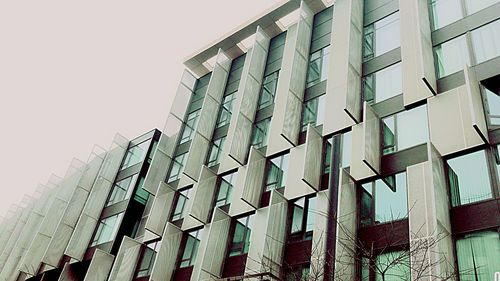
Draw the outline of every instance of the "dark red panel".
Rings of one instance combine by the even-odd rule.
[[[226,277],[243,276],[244,274],[247,256],[247,254],[242,254],[244,255],[240,255],[226,258],[222,275],[222,277]]]
[[[311,250],[312,244],[312,240],[301,240],[303,241],[290,242],[286,244],[285,249],[285,265],[291,267],[296,265],[310,262]]]
[[[453,234],[459,234],[492,228],[500,227],[500,199],[493,199],[462,206],[451,208],[451,216],[452,230]]]
[[[395,247],[394,248],[405,246],[409,244],[409,230],[408,219],[404,219],[397,221],[365,227],[360,229],[358,236],[364,247],[369,247],[370,249],[373,244],[373,250],[389,248]]]
[[[192,274],[193,268],[193,266],[188,266],[190,267],[180,268],[179,268],[175,270],[173,280],[176,281],[181,281],[190,280]]]

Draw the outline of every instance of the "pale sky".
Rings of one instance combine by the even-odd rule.
[[[24,194],[32,194],[39,183],[45,184],[52,173],[63,177],[73,157],[86,161],[95,143],[107,149],[117,131],[129,139],[155,128],[162,129],[182,73],[184,58],[246,21],[261,13],[279,1],[275,0],[150,1],[110,0],[62,1],[46,0],[42,1],[0,0],[0,146],[2,150],[0,165],[1,192],[0,199],[0,216],[4,215],[12,204],[19,203]]]

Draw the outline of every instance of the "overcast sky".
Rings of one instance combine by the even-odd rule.
[[[0,216],[6,213],[11,204],[20,202],[24,194],[32,194],[39,183],[45,184],[52,173],[63,176],[74,157],[86,161],[95,143],[108,149],[115,133],[119,132],[127,138],[132,138],[154,128],[162,129],[183,70],[182,62],[185,57],[275,4],[277,0],[149,1],[112,0],[60,1],[0,0],[0,146],[1,150],[0,173]]]

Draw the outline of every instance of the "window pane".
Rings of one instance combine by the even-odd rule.
[[[472,31],[471,35],[474,51],[476,57],[477,63],[480,63],[498,56],[500,56],[500,19]],[[481,2],[481,1],[474,0],[474,1]]]
[[[291,232],[292,234],[295,233],[302,231],[302,225],[304,213],[304,209],[305,199],[301,198],[294,203],[292,219]]]
[[[193,112],[188,115],[185,123],[183,133],[179,144],[181,144],[191,140],[195,130],[196,130],[199,119],[199,114],[200,116],[201,109]]]
[[[260,97],[258,109],[261,109],[270,105],[274,102],[274,98],[275,96],[278,79],[278,71],[272,73],[265,77],[264,76]]]
[[[176,156],[172,163],[172,167],[168,177],[167,182],[168,183],[172,182],[180,178],[181,173],[182,174],[185,163],[187,159],[186,155],[188,154],[186,153]]]
[[[463,69],[464,65],[471,65],[465,35],[461,36],[446,42],[434,48],[435,55],[437,66],[436,65],[438,78],[440,78],[459,71]]]
[[[500,125],[500,96],[485,88],[484,89],[484,90],[486,94],[487,103],[487,107],[489,118],[490,124],[493,125]]]
[[[302,123],[301,131],[306,131],[308,124],[315,126],[323,124],[324,120],[325,108],[325,95],[317,97],[304,102],[302,114],[302,120],[301,125]]]
[[[288,154],[283,155],[271,159],[268,163],[268,167],[266,181],[266,191],[278,188],[284,187],[286,181],[288,166]]]
[[[376,268],[378,269],[376,272],[376,280],[394,281],[407,280],[411,280],[410,275],[410,256],[408,252],[402,251],[395,251],[378,255],[376,261]],[[384,279],[382,276],[382,271],[384,274]]]
[[[224,137],[214,140],[211,145],[209,157],[207,161],[207,166],[210,167],[219,164],[220,156],[223,148],[224,142],[226,137],[224,135]]]
[[[427,108],[425,105],[410,110],[401,112],[397,114],[397,150],[402,150],[422,143],[426,143],[429,138],[427,116]]]
[[[313,231],[314,229],[315,218],[316,212],[316,197],[313,197],[308,199],[308,207],[306,221],[306,227],[305,231],[308,232]]]
[[[231,197],[233,185],[234,181],[236,177],[236,172],[235,172],[222,177],[220,181],[220,185],[219,190],[216,201],[216,207],[218,207],[226,205],[230,203],[231,201]]]
[[[114,238],[120,224],[123,213],[122,213],[106,218],[102,219],[99,224],[98,229],[95,234],[93,241],[92,240],[91,246],[94,246],[112,241]]]
[[[494,4],[500,2],[499,0],[465,0],[466,8],[467,8],[467,12],[469,15],[481,10]]]
[[[408,210],[407,205],[406,175],[406,174],[405,172],[396,174],[395,192],[381,179],[375,181],[375,217],[376,223],[381,223],[401,219],[407,217]]]
[[[221,127],[225,125],[229,124],[231,118],[233,107],[234,100],[236,99],[236,93],[234,93],[224,97],[223,103],[220,110],[216,127],[217,128]]]
[[[460,0],[430,0],[430,9],[432,20],[434,30],[445,26],[462,18],[462,10]]]
[[[398,95],[402,93],[402,82],[401,63],[397,63],[367,76],[363,78],[363,99],[369,103],[377,103]]]
[[[258,122],[254,124],[254,127],[252,133],[252,140],[251,145],[255,146],[257,149],[263,147],[267,145],[268,137],[268,132],[270,120],[272,118],[268,118]]]
[[[191,189],[188,189],[184,190],[179,193],[174,212],[172,216],[172,221],[178,220],[184,217],[186,211],[185,207],[188,200],[189,200],[189,196]]]
[[[375,43],[374,41],[375,49],[375,56],[378,56],[387,52],[400,46],[400,34],[399,11],[376,22],[375,23]]]
[[[150,142],[150,140],[147,140],[135,146],[129,148],[122,164],[121,169],[122,170],[132,166],[142,161],[144,158],[148,150]]]
[[[129,198],[133,190],[133,187],[135,184],[138,174],[134,175],[126,178],[115,183],[112,190],[111,194],[106,205],[107,206],[109,206],[118,202],[125,200]]]
[[[468,234],[456,241],[457,262],[461,280],[474,280],[485,281],[493,280],[494,274],[500,270],[500,242],[498,232],[492,230]]]
[[[449,170],[449,183],[453,206],[467,204],[491,198],[492,194],[485,151],[478,151],[466,155],[448,160]]]

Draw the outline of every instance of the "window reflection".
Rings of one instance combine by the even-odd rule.
[[[406,111],[401,112],[382,119],[382,144],[383,154],[387,154],[402,150],[422,143],[426,143],[429,138],[427,116],[427,109],[426,105],[425,105]]]
[[[402,172],[386,178],[373,181],[368,183],[362,184],[361,197],[361,225],[367,225],[388,222],[404,218],[408,216],[407,195],[406,172]]]
[[[500,19],[472,31],[471,36],[475,55],[477,63],[480,63],[486,61],[495,57],[500,56]]]
[[[102,219],[100,222],[96,232],[90,246],[92,247],[101,244],[106,243],[112,241],[115,237],[122,218],[124,213],[121,213],[116,215]]]
[[[121,170],[125,169],[134,165],[140,162],[144,159],[149,147],[150,141],[151,140],[148,140],[141,143],[131,147],[127,150],[127,153],[124,158],[121,168]]]
[[[456,248],[458,268],[461,280],[493,280],[493,277],[500,267],[500,242],[498,232],[494,230],[489,230],[468,234],[456,240]]]
[[[482,150],[462,156],[447,160],[448,166],[448,179],[450,190],[452,206],[457,206],[487,199],[492,198],[492,192],[486,156],[486,151]]]
[[[288,167],[288,154],[276,157],[269,160],[267,166],[267,173],[265,185],[265,190],[268,191],[279,188],[284,187],[286,182]]]
[[[433,28],[435,30],[445,26],[454,22],[462,18],[463,16],[460,0],[430,0],[429,2]]]
[[[191,190],[191,188],[189,188],[179,192],[178,195],[177,200],[174,211],[172,215],[172,219],[170,220],[175,221],[181,219],[185,217],[187,211],[186,206],[190,196]]]
[[[390,51],[396,48],[400,47],[400,31],[399,12],[396,12],[364,28],[363,58],[364,62]]]
[[[301,131],[306,131],[308,123],[314,126],[322,125],[324,121],[325,107],[325,95],[321,95],[321,96],[311,99],[303,103],[302,119],[301,126]]]
[[[268,131],[271,118],[267,118],[267,119],[262,120],[254,124],[254,127],[252,133],[252,138],[251,145],[256,147],[258,149],[262,147],[267,146],[268,138]]]
[[[436,68],[438,79],[448,75],[456,72],[462,70],[465,65],[471,65],[468,48],[465,35],[463,35],[443,43],[434,48],[436,63]]]
[[[363,78],[363,96],[364,100],[370,104],[377,103],[398,95],[402,93],[402,74],[401,63],[398,63],[391,66],[385,68],[374,73],[368,75]]]
[[[178,268],[182,268],[194,265],[197,256],[198,250],[203,234],[203,229],[198,230],[192,231],[187,233],[187,237],[186,240],[182,254],[180,263]]]
[[[490,125],[500,125],[500,98],[499,94],[496,94],[486,88],[483,88],[487,100],[486,107],[488,113],[489,121]]]
[[[250,216],[243,217],[236,220],[235,223],[233,236],[229,252],[229,256],[234,256],[243,254],[247,253],[250,245],[250,241],[251,231],[253,227],[253,215],[248,215]]]
[[[306,88],[313,86],[327,79],[328,73],[329,56],[330,46],[321,49],[315,52],[310,55],[310,60],[309,64],[306,84]]]
[[[210,167],[217,165],[220,161],[221,151],[222,153],[224,143],[226,138],[226,136],[220,138],[213,141],[211,145],[210,150],[209,156],[207,162],[207,166]]]
[[[234,184],[235,184],[237,171],[233,173],[229,174],[222,177],[221,178],[219,184],[219,189],[218,194],[216,198],[215,205],[217,207],[221,207],[231,203],[231,197]]]
[[[179,179],[182,173],[187,160],[187,153],[185,153],[175,157],[173,160],[171,168],[169,175],[167,179],[167,183],[170,183]]]

